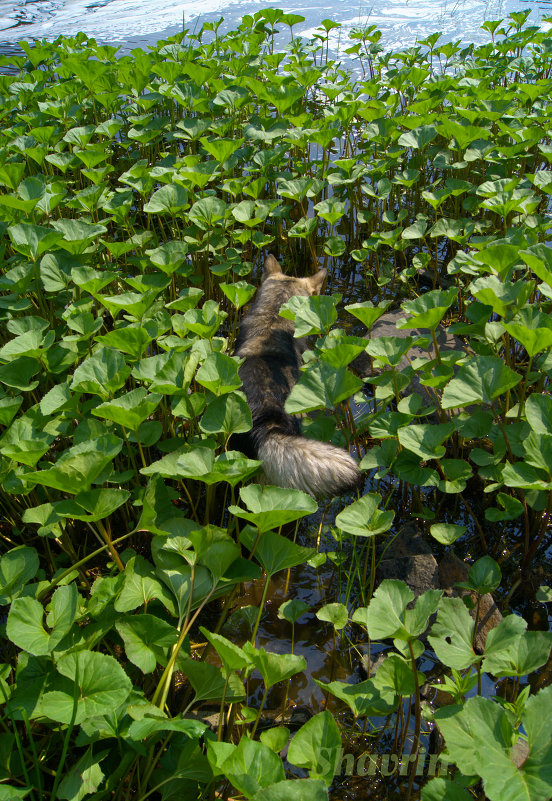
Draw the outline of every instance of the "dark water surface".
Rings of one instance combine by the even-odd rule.
[[[45,38],[54,39],[61,34],[72,35],[82,31],[102,42],[121,45],[124,50],[155,44],[159,39],[179,31],[183,23],[192,30],[203,22],[224,18],[224,29],[233,28],[243,15],[271,5],[305,16],[305,22],[296,26],[294,34],[310,35],[325,17],[340,22],[342,27],[333,31],[330,42],[334,56],[350,44],[349,37],[351,30],[361,25],[376,24],[383,33],[382,44],[389,49],[408,47],[434,31],[441,31],[445,40],[461,38],[466,41],[488,41],[488,33],[479,29],[483,21],[505,18],[510,12],[531,8],[530,21],[550,27],[543,19],[552,14],[552,0],[380,0],[370,0],[354,4],[347,0],[331,0],[327,3],[294,0],[285,3],[262,0],[0,0],[0,53],[8,54],[17,51],[17,41]]]

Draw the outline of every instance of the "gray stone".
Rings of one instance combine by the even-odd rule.
[[[445,590],[446,594],[452,597],[470,595],[475,605],[477,600],[476,595],[467,590],[456,588],[455,584],[466,581],[468,577],[469,567],[466,563],[457,558],[453,553],[447,552],[439,564],[439,579],[441,588]],[[485,645],[487,634],[501,622],[502,616],[490,593],[480,598],[478,622],[474,644],[477,651],[482,653]],[[476,612],[476,606],[469,612],[475,620]]]
[[[400,319],[407,319],[408,315],[401,309],[384,313],[374,324],[370,332],[364,336],[368,339],[387,337],[397,337],[404,338],[412,336],[422,336],[429,339],[427,347],[416,345],[411,348],[398,365],[397,370],[402,370],[408,367],[415,360],[421,358],[432,361],[436,359],[436,353],[430,330],[428,329],[410,327],[403,329],[399,329],[395,326]],[[448,354],[452,352],[458,352],[464,355],[470,352],[466,345],[460,338],[449,333],[445,327],[438,326],[435,333],[438,346],[441,354]],[[361,375],[365,377],[374,377],[383,371],[373,367],[372,360],[368,353],[361,353],[350,365]],[[431,403],[433,399],[431,394],[420,382],[416,374],[412,379],[409,389],[422,395],[424,403]],[[411,394],[407,391],[402,394]]]
[[[407,523],[401,530],[380,561],[377,570],[377,578],[379,582],[385,579],[399,579],[404,581],[414,593],[416,598],[428,590],[438,588],[438,565],[424,536],[413,523]]]

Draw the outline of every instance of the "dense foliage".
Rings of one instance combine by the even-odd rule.
[[[3,514],[0,598],[8,609],[1,655],[0,799],[246,798],[256,801],[315,800],[338,794],[341,737],[354,744],[380,718],[391,720],[396,754],[405,753],[398,783],[410,798],[426,780],[415,773],[424,731],[440,731],[439,748],[457,768],[454,778],[434,778],[421,789],[422,799],[548,799],[552,793],[552,691],[547,687],[530,696],[526,677],[548,660],[552,635],[509,613],[477,650],[475,621],[482,596],[499,588],[501,553],[514,593],[548,546],[552,496],[552,252],[547,245],[552,174],[552,36],[525,25],[526,13],[485,25],[491,41],[482,47],[440,44],[437,33],[406,53],[382,53],[376,29],[359,30],[348,54],[361,78],[356,81],[328,56],[329,20],[310,43],[292,36],[298,16],[268,9],[244,18],[238,30],[221,37],[215,24],[117,59],[116,50],[80,36],[24,46],[14,74],[0,76],[0,293],[0,502]],[[307,562],[317,570],[327,557],[283,534],[281,528],[317,511],[317,503],[302,493],[256,484],[259,463],[229,448],[230,435],[252,426],[232,349],[242,307],[251,299],[268,250],[301,275],[324,263],[331,270],[328,295],[292,300],[283,313],[295,320],[296,334],[317,336],[287,407],[291,414],[323,411],[304,425],[310,435],[356,447],[371,491],[341,501],[332,534],[344,584],[317,617],[339,634],[334,643],[394,640],[375,674],[363,681],[321,683],[348,714],[318,713],[292,735],[286,725],[267,726],[262,714],[270,689],[307,669],[304,656],[266,651],[256,640],[271,577]],[[403,582],[388,579],[375,588],[376,540],[389,537],[398,504],[429,525],[437,542],[450,547],[470,529],[478,558],[468,576],[466,602],[431,589],[416,600]],[[237,605],[239,585],[262,579],[262,601],[251,613],[248,641],[222,626]],[[423,651],[447,673],[442,689],[453,703],[437,711],[421,703]],[[362,337],[392,303],[401,304],[408,327],[425,329],[426,337]],[[487,676],[511,678],[508,699],[481,696]],[[279,613],[292,626],[307,610],[291,589]],[[364,380],[349,365],[365,351],[380,372]],[[437,335],[442,326],[463,339],[460,350],[441,352]],[[402,363],[412,347],[432,343],[435,357]],[[286,52],[275,52],[274,34],[288,27],[292,38]],[[248,693],[251,674],[262,679],[259,704]],[[204,719],[208,704],[220,712],[211,728]],[[350,397],[363,404],[360,416],[351,415]]]

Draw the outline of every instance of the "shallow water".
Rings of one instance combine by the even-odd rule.
[[[347,0],[332,0],[328,4],[305,1],[268,3],[264,0],[0,0],[0,53],[9,53],[17,49],[17,41],[41,38],[53,39],[62,34],[73,35],[81,31],[102,41],[122,45],[124,50],[155,43],[159,39],[179,31],[184,20],[187,28],[194,30],[204,21],[218,20],[222,15],[225,29],[234,28],[245,13],[253,13],[268,5],[283,6],[285,11],[303,15],[306,21],[294,27],[294,35],[309,36],[325,17],[341,23],[342,27],[331,32],[330,45],[334,57],[350,45],[349,34],[356,26],[376,24],[383,34],[382,43],[387,50],[408,47],[434,31],[442,31],[444,40],[461,38],[465,41],[488,41],[488,34],[479,28],[483,21],[504,18],[511,12],[531,8],[530,21],[536,24],[552,13],[552,0],[388,0],[370,0],[353,5]]]

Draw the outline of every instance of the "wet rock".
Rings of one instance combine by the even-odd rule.
[[[363,678],[373,678],[377,672],[378,669],[385,660],[388,654],[388,651],[382,651],[374,657],[371,653],[367,645],[366,650],[361,657],[361,666]]]
[[[476,594],[464,589],[455,588],[455,583],[467,581],[469,570],[468,565],[456,557],[452,552],[445,554],[439,565],[439,579],[440,585],[447,595],[462,597],[470,595],[475,605],[477,600]],[[479,617],[474,644],[477,651],[483,652],[487,635],[490,631],[500,623],[502,616],[490,593],[481,597],[479,609]],[[469,611],[475,620],[476,608]]]
[[[475,605],[477,600],[475,594],[455,587],[456,583],[467,581],[469,566],[450,552],[445,554],[438,564],[432,553],[431,546],[414,523],[408,523],[403,527],[378,565],[377,576],[378,583],[384,579],[399,579],[404,581],[414,593],[416,597],[431,589],[443,589],[446,595],[462,597],[467,594],[471,595],[474,602],[474,608],[469,612],[475,620],[476,611]],[[502,616],[495,603],[492,595],[488,594],[481,598],[479,608],[479,619],[475,640],[475,646],[478,651],[483,651],[488,632],[502,620]]]
[[[431,547],[423,535],[414,523],[407,523],[400,531],[378,566],[377,575],[378,582],[384,579],[401,579],[412,589],[416,598],[428,590],[438,588],[439,584],[438,564],[431,551]]]
[[[396,337],[405,338],[411,336],[422,336],[430,339],[426,348],[418,345],[411,348],[398,365],[397,370],[402,370],[408,367],[414,361],[420,358],[432,361],[436,359],[436,353],[430,330],[421,328],[410,328],[400,329],[396,327],[398,321],[409,316],[401,309],[384,313],[374,324],[370,332],[365,335],[365,339],[373,339],[383,337]],[[441,355],[457,352],[463,356],[469,352],[465,343],[459,338],[449,333],[445,327],[439,325],[436,330],[436,339]],[[371,357],[366,353],[361,353],[350,365],[361,375],[365,377],[372,377],[381,373],[381,369],[373,368]],[[409,389],[422,395],[424,403],[432,402],[432,396],[420,382],[418,376],[413,375]]]

